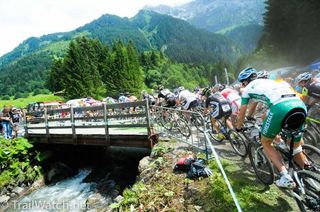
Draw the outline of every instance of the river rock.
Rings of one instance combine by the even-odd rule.
[[[144,171],[146,169],[147,169],[150,163],[151,159],[149,156],[144,157],[142,160],[140,160],[138,168],[139,172],[140,173]]]
[[[96,193],[92,195],[86,200],[86,209],[90,210],[91,209],[103,208],[107,205],[111,203],[111,199],[109,198],[105,198],[101,195],[102,194]]]
[[[115,200],[117,203],[121,202],[124,198],[124,197],[120,195],[116,197]]]
[[[3,196],[0,196],[0,206],[3,205],[4,205],[10,200],[10,196],[5,195],[1,195]]]
[[[59,162],[52,164],[52,167],[46,176],[46,181],[48,181],[48,183],[55,183],[59,181],[72,176],[76,174],[76,172],[65,164],[60,162]]]
[[[20,196],[24,191],[24,188],[19,187],[15,187],[12,191],[14,193]]]

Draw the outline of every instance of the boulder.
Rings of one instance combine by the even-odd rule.
[[[1,195],[0,198],[0,206],[2,206],[6,204],[8,204],[6,203],[10,200],[10,196],[5,195]]]
[[[109,198],[104,198],[101,194],[97,193],[96,193],[92,195],[86,200],[86,209],[89,210],[101,208],[105,208],[107,205],[111,203],[111,199]]]
[[[46,176],[46,181],[49,183],[55,183],[59,181],[72,176],[76,174],[76,171],[72,169],[65,164],[60,162],[56,162],[58,163],[54,163]]]
[[[14,193],[20,196],[25,190],[24,188],[20,187],[16,187],[11,191]]]
[[[138,168],[139,172],[140,173],[147,169],[150,163],[151,159],[149,156],[144,157],[142,160],[140,160]]]

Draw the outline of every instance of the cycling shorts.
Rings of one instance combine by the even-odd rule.
[[[267,115],[267,116],[264,121],[261,130],[261,135],[262,135],[268,138],[273,139],[275,138],[277,134],[279,134],[282,128],[281,123],[282,125],[282,122],[286,116],[292,109],[297,108],[301,108],[305,110],[306,112],[306,108],[304,103],[299,99],[294,98],[296,99],[290,99],[271,106]],[[302,136],[301,135],[294,137],[294,142],[298,142],[300,141]],[[301,125],[301,131],[304,127],[304,125]]]

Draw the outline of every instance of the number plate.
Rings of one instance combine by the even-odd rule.
[[[223,105],[222,104],[222,108],[223,112],[228,112],[230,110],[230,106],[227,104]]]

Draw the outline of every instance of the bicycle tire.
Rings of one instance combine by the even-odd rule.
[[[266,185],[270,185],[273,184],[274,180],[274,170],[271,162],[264,152],[262,146],[251,143],[249,143],[248,148],[248,153],[251,165],[253,168],[257,178],[259,181]]]
[[[304,132],[303,138],[306,144],[310,144],[316,146],[317,144],[317,137],[315,136],[316,134],[313,128],[314,127],[309,127],[309,125],[306,131],[307,132]]]
[[[210,120],[210,129],[209,134],[212,139],[220,143],[221,142],[222,142],[224,138],[219,138],[218,135],[218,131],[217,133],[213,126]],[[221,124],[219,121],[218,123],[221,125]]]
[[[168,131],[172,130],[173,126],[172,119],[172,114],[170,113],[167,114],[167,118],[166,119],[162,112],[160,113],[159,114],[159,119],[161,126],[167,130],[170,130]]]
[[[228,138],[230,143],[236,154],[237,154],[242,157],[246,157],[247,153],[247,145],[245,141],[240,134],[233,130],[230,130],[228,133]]]
[[[296,198],[296,200],[301,211],[306,211],[304,206],[307,206],[308,209],[315,211],[319,211],[320,209],[320,175],[307,170],[302,170],[297,172],[298,179],[303,186],[305,191],[305,195],[301,194],[300,190],[299,189],[295,189],[294,191],[297,195],[302,196],[302,201]]]
[[[176,122],[177,128],[180,133],[185,137],[190,137],[191,135],[191,130],[189,126],[188,127],[188,122],[184,119],[183,118],[179,118]]]
[[[192,122],[192,123],[196,128],[198,130],[201,132],[204,132],[203,119],[200,115],[196,114],[192,114],[191,118]]]
[[[305,156],[311,164],[312,166],[316,168],[315,170],[316,173],[320,174],[320,172],[316,170],[320,170],[320,150],[316,147],[308,144],[304,144],[303,143],[302,148],[305,154]]]

